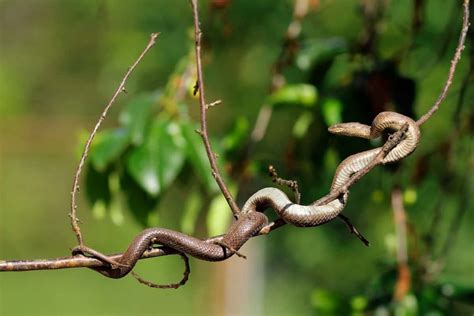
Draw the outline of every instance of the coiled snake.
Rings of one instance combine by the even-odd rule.
[[[320,225],[333,219],[340,213],[345,206],[347,199],[347,193],[324,205],[314,205],[315,203],[306,206],[292,203],[285,193],[275,188],[269,187],[260,190],[254,194],[247,200],[242,209],[242,213],[238,220],[233,223],[219,244],[208,242],[174,231],[163,228],[152,228],[144,230],[134,239],[124,254],[110,267],[92,268],[100,273],[110,278],[120,278],[128,274],[133,268],[144,252],[153,245],[159,244],[203,260],[212,261],[224,260],[236,253],[247,240],[255,235],[268,224],[268,218],[262,213],[266,208],[270,207],[287,223],[297,226],[307,227]],[[418,126],[412,119],[394,112],[382,112],[376,116],[371,126],[358,123],[347,123],[337,124],[329,128],[330,132],[335,134],[360,137],[370,139],[377,138],[385,131],[397,131],[407,124],[408,129],[403,140],[389,152],[382,162],[383,164],[397,161],[405,157],[414,151],[419,141],[420,133]],[[331,192],[341,187],[353,174],[362,169],[378,154],[382,147],[381,147],[348,156],[337,168],[331,187]],[[79,248],[75,248],[73,254],[86,253],[100,257],[96,251]]]

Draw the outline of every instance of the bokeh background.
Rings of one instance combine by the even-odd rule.
[[[83,181],[78,210],[87,245],[108,253],[121,251],[144,226],[161,226],[204,237],[224,232],[231,218],[211,179],[198,137],[191,132],[198,119],[198,104],[191,91],[195,81],[191,11],[188,1],[1,0],[0,13],[0,259],[65,257],[76,243],[68,218],[71,182],[84,140],[127,69],[148,41],[150,32],[161,32],[158,42],[127,83],[127,94],[121,96],[95,143]],[[343,212],[372,243],[367,248],[337,219],[319,228],[284,227],[265,237],[254,238],[242,250],[250,259],[233,258],[220,264],[191,260],[192,275],[187,285],[177,290],[154,290],[137,283],[132,277],[114,281],[84,269],[14,273],[0,273],[0,314],[5,315],[224,315],[390,315],[472,315],[474,310],[473,199],[473,35],[471,31],[452,88],[438,113],[422,127],[422,140],[415,153],[396,166],[378,167],[352,188],[349,203]],[[382,143],[329,136],[327,126],[342,121],[360,121],[368,124],[379,111],[394,110],[418,119],[436,99],[444,83],[461,27],[462,1],[423,0],[383,1],[368,0],[254,1],[211,0],[201,2],[206,91],[209,102],[220,98],[224,103],[209,110],[209,127],[221,168],[240,205],[257,189],[273,185],[265,169],[272,163],[282,177],[298,180],[304,204],[326,195],[338,163],[347,156]],[[136,271],[161,284],[179,279],[183,265],[178,256],[142,261]],[[406,235],[409,276],[400,274],[400,247],[390,198],[399,187],[401,191],[408,221]],[[261,141],[252,133],[263,105],[271,117],[265,134]],[[296,4],[304,2],[309,6],[294,13]]]

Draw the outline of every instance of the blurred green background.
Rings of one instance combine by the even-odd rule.
[[[107,253],[123,251],[132,238],[146,226],[161,226],[204,237],[225,232],[231,214],[212,181],[198,136],[192,132],[198,119],[197,99],[191,93],[195,81],[191,11],[188,1],[1,0],[0,14],[0,259],[7,260],[66,256],[76,243],[68,217],[71,184],[83,143],[125,72],[148,41],[150,32],[161,32],[158,42],[133,74],[94,144],[83,182],[78,209],[86,244]],[[250,259],[233,258],[220,264],[192,260],[190,282],[178,290],[155,290],[139,284],[130,276],[122,280],[105,279],[95,272],[81,269],[0,274],[0,315],[183,315],[297,315],[470,315],[474,312],[473,197],[473,75],[474,39],[471,31],[452,88],[438,113],[422,127],[422,139],[415,153],[396,166],[378,167],[352,188],[349,202],[344,212],[372,243],[368,248],[348,232],[342,221],[335,220],[319,228],[284,227],[265,237],[254,238],[242,250]],[[201,2],[207,102],[221,99],[223,103],[209,110],[209,127],[221,168],[240,205],[259,188],[273,185],[265,169],[272,163],[282,177],[298,180],[305,205],[327,194],[336,165],[347,156],[382,143],[330,136],[326,126],[342,121],[358,121],[369,124],[378,112],[391,109],[418,119],[436,99],[444,83],[461,26],[462,1],[423,0],[401,1],[311,0],[298,39],[283,41],[293,13],[294,1],[238,1],[214,0]],[[395,187],[401,187],[408,218],[408,263],[411,274],[409,285],[402,298],[393,299],[397,277],[397,244],[390,199]],[[142,261],[136,271],[161,284],[179,279],[183,265],[178,256]],[[274,112],[262,142],[251,142],[251,133],[263,103]],[[285,63],[278,71],[287,81],[279,91],[271,92],[272,71],[282,55]]]

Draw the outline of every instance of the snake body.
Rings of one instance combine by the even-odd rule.
[[[324,205],[300,205],[292,203],[285,193],[278,189],[274,188],[265,188],[258,191],[249,198],[242,209],[242,213],[250,213],[256,211],[261,211],[270,206],[285,222],[293,225],[303,227],[311,227],[323,224],[337,217],[344,207],[347,199],[347,194]],[[354,122],[337,124],[330,127],[329,131],[335,134],[373,139],[381,136],[384,131],[396,131],[402,128],[404,124],[408,124],[408,129],[405,138],[394,148],[389,152],[382,162],[383,164],[397,161],[405,157],[413,152],[418,144],[420,136],[420,132],[416,122],[410,118],[395,112],[381,112],[375,118],[370,126]],[[369,164],[380,151],[382,147],[355,154],[348,157],[338,166],[332,183],[330,192],[333,192],[341,187],[355,173],[362,169]]]
[[[115,278],[120,278],[128,274],[145,251],[153,245],[158,244],[174,249],[179,252],[207,261],[217,261],[224,260],[233,255],[247,240],[255,235],[268,224],[268,218],[262,213],[266,208],[271,207],[286,222],[293,225],[306,227],[320,225],[333,219],[341,212],[346,203],[347,193],[324,205],[301,205],[292,203],[285,193],[278,189],[269,187],[260,190],[254,194],[247,200],[242,209],[242,213],[238,220],[232,224],[220,244],[208,242],[174,231],[162,228],[152,228],[144,230],[134,239],[125,253],[117,260],[118,266],[95,268],[93,269],[108,277]],[[408,130],[405,138],[383,159],[382,164],[397,161],[410,154],[417,146],[420,134],[417,124],[410,118],[394,112],[381,112],[374,120],[371,126],[358,123],[347,123],[337,124],[329,128],[329,132],[341,135],[361,137],[371,139],[378,137],[385,131],[390,130],[396,131],[408,123]],[[350,156],[343,161],[337,168],[331,187],[331,193],[342,186],[352,175],[366,166],[382,148],[380,147]]]
[[[420,131],[418,126],[414,120],[401,114],[394,112],[381,112],[375,118],[370,126],[354,122],[337,124],[330,127],[329,132],[340,135],[349,136],[354,136],[369,139],[374,139],[381,136],[384,131],[396,131],[402,128],[404,124],[408,124],[408,129],[405,135],[405,139],[389,152],[382,162],[384,164],[398,161],[412,153],[418,145],[420,137]],[[374,149],[355,154],[350,156],[340,163],[335,173],[331,188],[331,191],[337,189],[347,181],[352,175],[365,167],[380,151],[383,147],[379,147]]]
[[[267,217],[262,213],[253,212],[243,215],[229,227],[227,234],[223,236],[220,244],[210,243],[182,233],[163,228],[151,228],[143,230],[140,234],[135,237],[126,251],[116,262],[120,266],[111,267],[92,268],[105,276],[112,278],[122,278],[130,272],[145,251],[155,244],[159,244],[176,250],[176,251],[190,255],[196,258],[208,261],[219,261],[227,259],[240,249],[243,244],[261,230],[268,222]]]

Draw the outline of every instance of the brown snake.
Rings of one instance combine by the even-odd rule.
[[[285,193],[275,188],[270,187],[259,190],[247,200],[242,209],[242,214],[237,221],[233,223],[219,244],[208,242],[174,231],[163,228],[152,228],[144,230],[134,239],[127,250],[116,262],[112,262],[105,257],[94,251],[86,248],[75,248],[72,254],[87,253],[113,264],[111,267],[92,268],[107,277],[120,278],[128,274],[133,268],[144,252],[152,246],[158,244],[171,248],[181,253],[190,255],[199,259],[210,261],[218,261],[226,259],[236,253],[247,240],[255,235],[268,224],[268,218],[262,213],[266,208],[271,207],[286,222],[293,225],[306,227],[320,225],[335,218],[345,206],[348,193],[324,205],[314,205],[315,203],[306,206],[292,203]],[[403,140],[383,159],[382,164],[398,161],[413,152],[417,145],[420,137],[419,127],[412,119],[394,112],[382,112],[376,116],[371,126],[358,123],[348,123],[336,124],[328,129],[331,133],[349,136],[354,136],[372,139],[381,136],[383,132],[388,130],[397,131],[408,123],[408,129]],[[338,166],[331,187],[332,192],[342,186],[352,175],[366,166],[377,154],[382,149],[380,147],[349,156]]]

